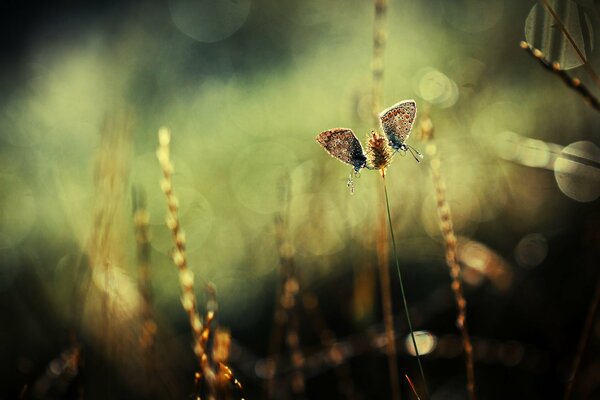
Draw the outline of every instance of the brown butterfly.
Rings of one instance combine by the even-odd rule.
[[[387,138],[387,144],[394,152],[410,150],[417,161],[423,157],[420,153],[405,143],[409,137],[416,117],[416,104],[414,100],[404,100],[381,112],[379,116],[380,120],[380,126]],[[348,128],[335,128],[320,133],[316,138],[320,145],[332,156],[354,167],[354,171],[358,173],[361,168],[374,169],[368,162],[367,156],[360,142],[352,130]]]

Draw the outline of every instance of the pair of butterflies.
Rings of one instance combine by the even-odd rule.
[[[416,104],[414,100],[404,100],[381,112],[379,116],[381,128],[387,137],[388,145],[396,152],[410,150],[417,161],[419,161],[417,157],[422,158],[421,154],[410,147],[405,143],[411,132],[416,116]],[[354,167],[354,171],[357,173],[363,168],[371,169],[367,164],[367,156],[360,142],[352,130],[348,128],[335,128],[320,133],[316,138],[319,144],[332,156]]]

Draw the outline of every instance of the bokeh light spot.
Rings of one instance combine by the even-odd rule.
[[[549,149],[546,143],[540,140],[532,139],[525,139],[519,148],[519,153],[518,158],[521,164],[532,167],[545,167],[551,160]]]
[[[249,13],[251,2],[250,0],[170,0],[169,4],[172,20],[179,30],[186,35],[200,42],[216,42],[224,39],[230,36],[234,33],[243,25],[247,18]]]
[[[516,261],[521,267],[529,269],[536,267],[546,258],[548,250],[548,245],[545,237],[540,234],[529,234],[519,241],[514,252]]]
[[[414,331],[415,340],[420,356],[425,355],[430,353],[434,351],[437,345],[437,338],[431,333],[427,331]],[[405,337],[405,346],[408,353],[413,356],[416,356],[415,348],[412,340],[412,336],[410,334]]]
[[[555,160],[554,167],[554,175],[559,188],[565,195],[579,202],[590,202],[596,200],[600,195],[600,171],[598,167],[600,164],[600,150],[594,143],[587,141],[580,141],[571,144],[564,148],[560,156]]]
[[[449,107],[455,104],[458,99],[459,92],[456,83],[449,78],[444,73],[432,68],[423,68],[417,75],[415,81],[415,90],[419,96],[431,104],[435,104],[443,108]]]

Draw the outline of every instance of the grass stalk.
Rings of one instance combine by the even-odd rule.
[[[374,8],[373,41],[372,66],[372,109],[373,119],[376,127],[379,122],[378,115],[381,109],[381,103],[383,96],[383,83],[385,47],[387,39],[386,28],[386,21],[388,0],[374,0]]]
[[[392,399],[397,400],[401,398],[401,394],[397,358],[391,291],[389,273],[389,250],[386,235],[385,208],[380,211],[377,251],[377,256],[381,294],[382,310],[386,336],[386,350],[392,395]],[[372,116],[375,126],[379,125],[379,116],[383,95],[384,56],[387,36],[386,31],[386,21],[388,0],[374,0],[373,46],[372,61],[372,94],[371,98]]]
[[[276,373],[279,367],[279,361],[282,344],[284,343],[289,351],[291,362],[293,367],[290,384],[292,391],[297,398],[305,398],[305,377],[303,371],[305,358],[300,345],[300,318],[299,313],[301,285],[296,268],[294,248],[289,238],[289,207],[290,197],[289,178],[283,177],[280,187],[281,193],[282,209],[275,217],[274,225],[275,229],[275,236],[280,265],[279,269],[280,275],[280,284],[278,289],[274,319],[269,345],[269,356],[272,362],[272,367],[265,388],[265,397],[269,399],[275,397],[274,392],[277,385]]]
[[[460,330],[464,353],[467,379],[467,390],[470,400],[476,400],[476,395],[473,356],[473,349],[466,323],[467,315],[467,304],[464,297],[461,279],[461,268],[458,262],[456,254],[456,245],[457,241],[453,228],[451,210],[447,200],[445,183],[441,174],[440,160],[437,154],[437,147],[434,142],[430,141],[433,137],[433,126],[430,117],[425,117],[421,127],[422,138],[429,141],[426,150],[430,158],[430,165],[432,178],[436,191],[438,215],[440,220],[440,226],[444,241],[446,252],[446,260],[452,282],[451,287],[454,294],[458,312],[456,322],[457,326]]]
[[[178,269],[182,295],[181,299],[182,305],[187,314],[192,331],[194,340],[194,352],[198,360],[201,372],[209,369],[203,336],[204,328],[198,312],[196,298],[194,290],[194,276],[192,271],[188,267],[185,247],[186,243],[185,234],[181,227],[178,212],[179,204],[174,192],[172,178],[174,169],[170,159],[170,131],[164,127],[159,130],[159,147],[156,154],[163,172],[163,179],[161,182],[161,187],[167,199],[167,214],[166,223],[172,234],[175,246],[172,257],[174,263]]]
[[[140,313],[142,327],[140,332],[139,343],[144,355],[144,367],[146,375],[146,379],[151,387],[156,372],[155,357],[155,337],[157,330],[157,325],[154,320],[153,303],[153,296],[150,275],[150,254],[151,250],[150,241],[151,235],[149,225],[150,217],[146,207],[146,199],[144,191],[140,189],[134,189],[133,193],[134,207],[134,216],[133,214],[138,270],[138,286],[142,301]]]
[[[427,399],[431,398],[430,397],[427,383],[422,365],[421,359],[415,337],[410,316],[405,290],[400,267],[392,221],[387,188],[384,171],[382,169],[382,178],[388,222],[390,234],[391,243],[397,271],[401,292],[405,314],[416,356]]]
[[[391,292],[391,285],[389,273],[389,245],[387,240],[386,215],[386,211],[382,201],[382,206],[380,211],[378,239],[377,246],[377,256],[381,294],[381,300],[385,332],[386,340],[386,352],[388,360],[388,366],[393,399],[400,399],[401,395],[398,364],[397,359],[396,336],[393,315],[393,308]]]

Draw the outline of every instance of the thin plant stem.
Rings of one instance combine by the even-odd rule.
[[[573,48],[576,52],[583,64],[585,69],[598,87],[600,87],[600,78],[595,71],[575,42],[572,36],[569,32],[564,24],[556,12],[548,2],[547,0],[540,0],[544,6],[552,16],[560,30],[565,36]]]
[[[154,320],[153,303],[153,296],[150,275],[150,254],[151,250],[149,221],[150,217],[146,207],[146,199],[144,191],[137,188],[133,190],[134,216],[134,225],[135,233],[138,270],[138,286],[142,299],[142,303],[140,315],[142,324],[140,332],[139,343],[143,352],[144,366],[147,381],[151,388],[154,383],[153,377],[156,375],[155,354],[155,338],[157,330],[157,326]]]
[[[387,188],[385,176],[382,172],[382,177],[388,221],[390,233],[391,243],[392,247],[399,281],[405,314],[410,333],[416,356],[422,380],[425,388],[426,398],[430,398],[428,387],[422,365],[420,356],[413,329],[408,307],[401,271],[399,263],[394,232],[393,228]]]
[[[578,78],[573,78],[563,70],[560,68],[560,64],[557,62],[550,62],[546,60],[544,54],[539,49],[535,48],[525,41],[520,41],[520,47],[537,60],[544,69],[557,75],[569,87],[581,95],[588,104],[597,111],[600,111],[600,103],[597,99]]]
[[[386,351],[388,359],[388,365],[392,390],[392,399],[401,399],[401,394],[397,359],[396,336],[394,325],[393,310],[389,269],[389,247],[386,235],[386,213],[385,208],[382,203],[379,220],[380,222],[380,228],[378,234],[377,252],[378,257],[379,277],[381,289],[381,298],[386,340]]]
[[[386,348],[392,393],[392,399],[397,400],[401,399],[401,393],[398,369],[392,302],[388,264],[388,243],[385,237],[385,211],[382,207],[380,214],[380,227],[378,235],[377,253],[380,285],[382,294],[381,299],[384,323],[387,341]],[[378,114],[381,108],[383,93],[384,60],[386,40],[386,21],[388,0],[374,0],[373,44],[372,63],[372,92],[371,96],[372,116],[375,126],[378,124]]]
[[[408,382],[410,387],[414,394],[417,399],[418,400],[420,400],[420,398],[418,394],[414,385],[407,374],[405,374],[405,377],[407,381]]]
[[[593,326],[594,317],[600,301],[600,278],[597,282],[593,298],[590,304],[584,325],[584,327],[580,337],[576,354],[573,361],[567,386],[565,391],[564,400],[568,400],[570,398],[579,366]]]

